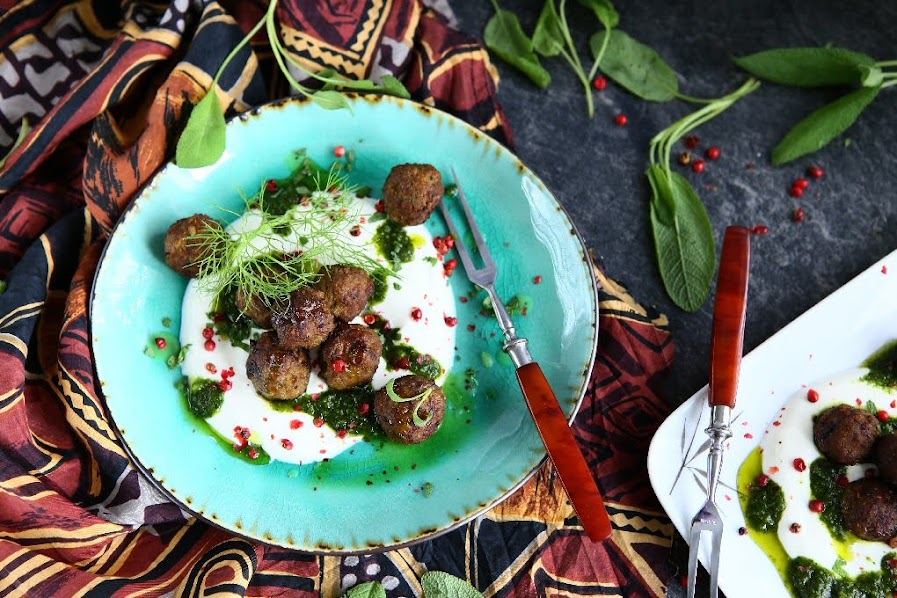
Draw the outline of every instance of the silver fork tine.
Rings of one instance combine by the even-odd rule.
[[[710,596],[714,597],[718,596],[718,581],[719,561],[722,536],[722,531],[719,527],[715,527],[712,531],[712,555],[709,569],[710,577]]]
[[[458,191],[458,196],[466,218],[469,227],[481,257],[486,267],[494,267],[494,262],[479,228],[476,223],[455,169],[451,166],[454,183]]]
[[[698,547],[700,540],[702,531],[699,527],[693,526],[690,531],[689,544],[690,549],[689,554],[687,578],[687,598],[695,598],[697,573],[698,569]]]
[[[455,241],[455,247],[469,277],[475,272],[475,269],[468,251],[465,245],[461,239],[460,234],[443,200],[439,205],[442,214]]]

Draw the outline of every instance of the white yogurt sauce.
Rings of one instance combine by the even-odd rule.
[[[236,443],[235,428],[248,428],[251,433],[250,442],[263,448],[272,459],[301,465],[334,457],[362,440],[361,436],[350,433],[341,438],[328,424],[317,428],[311,415],[303,412],[285,412],[274,409],[269,402],[256,393],[244,370],[248,352],[214,335],[215,348],[211,351],[205,349],[203,330],[209,323],[214,297],[199,286],[197,279],[191,279],[187,286],[182,306],[180,341],[182,346],[191,345],[181,366],[186,377],[220,380],[220,371],[233,367],[232,388],[225,392],[222,406],[216,414],[206,420],[213,430],[226,440]],[[424,225],[404,227],[415,246],[413,261],[403,264],[396,278],[389,278],[385,300],[369,308],[389,322],[392,328],[401,330],[402,340],[423,354],[431,354],[446,370],[437,382],[441,382],[454,363],[455,327],[445,321],[456,316],[454,299],[431,235]],[[337,234],[346,242],[365,248],[369,255],[389,268],[388,261],[378,254],[372,238],[381,222],[368,221],[376,212],[374,199],[352,198],[347,206],[354,215]],[[383,387],[389,379],[405,375],[407,371],[388,371],[382,357],[372,383],[375,389]],[[299,235],[308,236],[308,231],[295,231],[284,239],[281,249],[286,252],[312,246],[313,237],[301,246]],[[259,215],[249,211],[227,228],[230,232],[259,226]],[[311,394],[327,390],[327,385],[314,368],[306,393]],[[361,232],[356,235],[350,234],[349,230],[357,225]],[[411,314],[418,309],[422,312],[419,321]],[[215,367],[216,374],[210,373],[208,363]],[[360,317],[352,323],[363,323]]]
[[[879,570],[882,556],[894,550],[882,542],[872,542],[858,539],[847,546],[842,544],[840,549],[819,516],[808,508],[811,499],[810,476],[810,464],[822,455],[815,445],[813,438],[813,417],[828,408],[841,403],[864,409],[869,400],[892,417],[897,416],[896,395],[861,379],[870,370],[859,368],[799,391],[785,404],[776,420],[767,431],[761,446],[763,472],[780,485],[785,495],[786,505],[778,527],[778,536],[785,550],[791,558],[806,557],[829,569],[833,568],[839,558],[846,560],[844,568],[852,577],[869,570]],[[872,464],[859,464],[847,467],[847,475],[851,482],[863,477]],[[808,401],[808,391],[812,388],[818,392],[819,399],[816,403]],[[807,467],[802,473],[793,465],[796,458],[803,459]],[[794,523],[800,524],[800,531],[794,534],[789,527]]]

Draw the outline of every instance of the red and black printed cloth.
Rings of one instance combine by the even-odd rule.
[[[379,579],[390,597],[421,596],[419,578],[426,570],[441,570],[467,579],[487,596],[662,596],[672,530],[649,486],[645,462],[649,439],[667,411],[657,389],[672,360],[672,343],[663,317],[643,310],[619,285],[599,273],[601,310],[598,359],[575,430],[606,499],[616,531],[611,541],[595,545],[585,537],[549,464],[511,498],[468,525],[430,541],[386,553],[344,557],[320,557],[248,541],[189,517],[135,470],[111,428],[94,374],[89,343],[88,301],[93,274],[109,231],[138,190],[170,158],[191,106],[204,94],[221,62],[267,8],[263,2],[193,0],[102,2],[94,0],[0,0],[0,153],[6,154],[26,119],[32,127],[0,171],[0,275],[7,287],[0,297],[0,595],[43,596],[173,595],[178,596],[336,596],[355,583]],[[510,130],[496,98],[497,74],[479,41],[454,29],[445,3],[414,0],[282,0],[278,9],[282,38],[299,59],[314,67],[330,66],[350,77],[379,77],[390,72],[402,79],[416,100],[451,112],[510,146]],[[286,90],[270,68],[270,52],[261,37],[226,70],[219,83],[231,115],[280,96]]]

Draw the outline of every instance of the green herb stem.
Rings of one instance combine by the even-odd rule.
[[[731,94],[712,101],[700,109],[680,119],[662,131],[652,139],[649,150],[650,159],[652,163],[659,163],[669,175],[670,169],[670,157],[674,143],[692,130],[712,119],[724,111],[740,99],[757,89],[760,84],[758,80],[749,78],[744,84]]]
[[[717,100],[713,98],[700,98],[681,93],[677,91],[672,90],[673,95],[678,99],[684,101],[697,104],[708,104],[712,103]]]
[[[572,58],[571,65],[584,88],[587,103],[588,115],[590,119],[594,116],[594,105],[590,83],[590,79],[586,75],[570,33],[565,10],[566,0],[560,0],[558,12],[561,25],[561,30],[570,54]]]
[[[875,63],[875,66],[882,67],[884,67],[897,66],[897,60],[889,60],[885,61],[880,61]]]
[[[882,89],[896,85],[897,85],[897,78],[893,78],[888,81],[882,84],[881,84],[880,88]]]
[[[600,47],[597,53],[593,64],[588,75],[588,81],[592,82],[597,72],[598,68],[607,48],[611,35],[611,29],[605,26],[606,34],[603,39]]]
[[[217,84],[224,71],[231,61],[242,48],[254,37],[269,18],[269,15],[273,15],[273,10],[276,8],[277,0],[272,0],[268,11],[240,42],[236,45],[226,57],[219,68],[213,80],[213,87]]]

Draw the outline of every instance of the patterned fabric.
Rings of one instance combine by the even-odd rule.
[[[92,278],[106,237],[127,203],[171,155],[189,111],[209,86],[223,58],[266,9],[262,3],[191,1],[102,3],[85,0],[0,1],[0,147],[9,149],[24,118],[34,127],[0,170],[0,274],[8,284],[0,305],[0,595],[43,596],[175,595],[338,596],[345,587],[372,579],[381,580],[391,596],[421,596],[420,577],[425,570],[442,570],[468,579],[488,596],[660,596],[672,529],[652,493],[645,474],[645,456],[652,433],[667,412],[657,388],[672,359],[672,343],[663,317],[645,311],[619,286],[598,271],[602,289],[598,359],[575,430],[606,498],[617,532],[601,546],[587,541],[549,464],[502,505],[460,529],[409,548],[368,556],[318,557],[251,542],[187,516],[132,467],[109,423],[92,368],[87,310]],[[417,100],[453,112],[505,143],[512,142],[506,120],[495,99],[497,75],[478,41],[449,27],[449,17],[415,0],[283,0],[278,10],[284,40],[297,58],[317,68],[328,65],[351,77],[401,76]],[[273,98],[281,84],[271,75],[269,53],[261,41],[240,53],[219,81],[219,95],[232,115]]]

